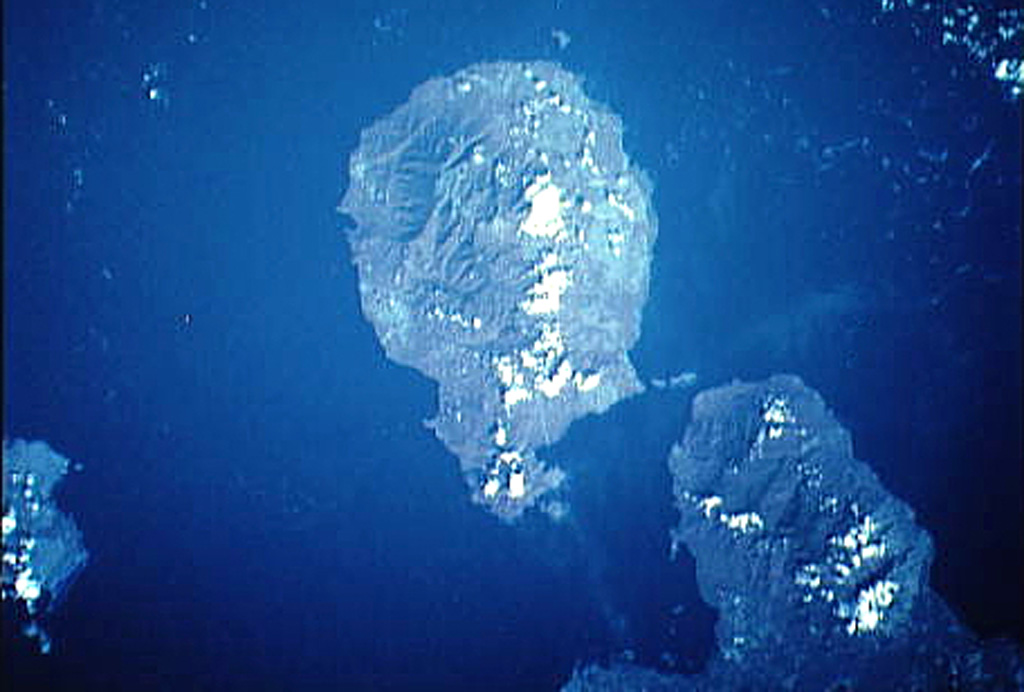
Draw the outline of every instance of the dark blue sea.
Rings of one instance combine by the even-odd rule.
[[[5,438],[44,440],[75,463],[56,499],[82,530],[90,561],[45,623],[54,648],[47,656],[20,632],[16,609],[4,602],[3,683],[8,690],[554,690],[586,663],[627,660],[668,672],[699,672],[713,649],[715,614],[699,597],[692,558],[669,560],[670,528],[678,521],[666,457],[684,430],[697,390],[793,372],[822,395],[888,490],[912,507],[936,544],[930,584],[979,636],[1024,639],[1021,393],[1021,106],[1013,85],[993,77],[1001,48],[976,36],[998,36],[999,6],[983,5],[981,29],[968,29],[957,4],[743,1],[308,2],[11,0],[3,6],[3,430]],[[583,79],[587,94],[622,116],[625,151],[652,178],[659,231],[641,337],[631,355],[642,380],[696,372],[694,386],[650,391],[576,423],[558,444],[541,452],[570,472],[570,518],[559,524],[536,512],[509,526],[470,502],[455,459],[422,423],[436,411],[436,384],[389,360],[360,310],[358,282],[338,205],[360,131],[404,102],[415,85],[474,63],[499,59],[556,61]]]

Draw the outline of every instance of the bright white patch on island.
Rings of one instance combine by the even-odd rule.
[[[535,238],[551,238],[560,239],[564,236],[565,224],[561,214],[561,190],[552,183],[550,172],[537,177],[526,189],[524,196],[531,204],[530,210],[520,226],[522,233]]]

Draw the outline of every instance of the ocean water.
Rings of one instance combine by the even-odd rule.
[[[669,528],[677,521],[665,457],[686,426],[692,395],[704,387],[791,371],[822,393],[888,489],[913,507],[937,544],[931,584],[974,632],[1024,640],[1022,531],[1020,102],[992,75],[999,51],[985,54],[955,21],[943,42],[942,11],[903,4],[750,2],[300,3],[34,3],[18,0],[4,4],[4,436],[43,440],[82,466],[65,479],[58,501],[83,530],[90,562],[45,624],[54,650],[44,657],[19,631],[14,608],[4,602],[5,690],[555,689],[585,662],[627,659],[667,671],[697,672],[713,649],[714,614],[698,597],[692,559],[669,560]],[[347,161],[362,129],[403,102],[414,85],[473,63],[493,59],[551,59],[584,77],[587,93],[622,115],[625,151],[652,177],[659,230],[642,336],[631,355],[643,380],[693,371],[695,387],[650,392],[576,424],[547,454],[570,472],[571,516],[560,525],[538,515],[508,527],[469,503],[455,460],[422,424],[435,410],[434,383],[388,361],[359,309],[357,281],[336,205],[347,184]],[[991,32],[997,8],[987,7],[981,31]]]

